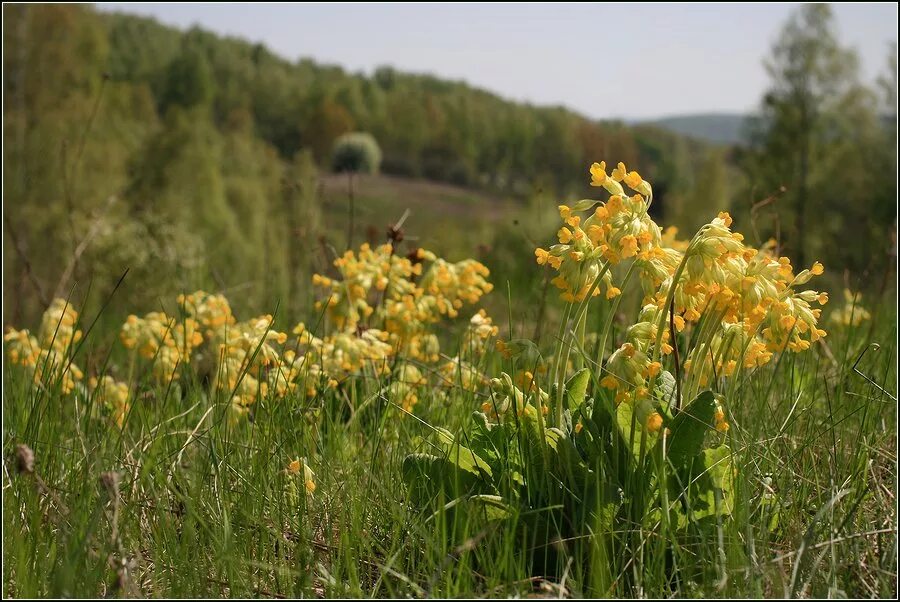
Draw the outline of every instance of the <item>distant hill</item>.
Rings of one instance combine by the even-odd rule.
[[[744,128],[748,115],[737,113],[707,113],[673,116],[645,122],[673,132],[700,140],[717,144],[738,145],[746,143]]]

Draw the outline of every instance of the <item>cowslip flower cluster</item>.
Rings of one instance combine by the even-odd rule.
[[[387,331],[402,335],[401,322],[435,323],[444,316],[454,318],[465,303],[474,304],[493,287],[486,279],[489,274],[488,268],[478,262],[470,259],[455,263],[447,262],[429,251],[420,248],[406,256],[398,256],[389,242],[374,248],[364,243],[356,253],[350,249],[333,263],[341,278],[332,279],[322,275],[314,275],[313,284],[325,290],[325,299],[317,303],[317,308],[327,307],[329,319],[338,329],[349,330],[366,321],[377,311],[380,321],[388,324]]]
[[[202,343],[203,337],[199,330],[197,321],[189,317],[180,321],[162,312],[151,312],[140,318],[135,315],[129,315],[120,332],[120,340],[127,349],[134,350],[144,359],[152,360],[152,373],[155,380],[161,384],[178,377],[178,368],[190,363],[194,349]]]
[[[326,378],[326,387],[331,388],[354,376],[369,373],[376,376],[388,374],[391,368],[391,359],[394,354],[394,349],[388,342],[389,336],[386,332],[376,329],[359,329],[351,332],[339,331],[321,338],[315,336],[301,323],[292,331],[297,335],[300,348],[305,352],[303,356],[309,373],[316,380],[320,377]],[[316,391],[315,387],[311,387],[306,391],[309,396],[315,395]]]
[[[365,372],[378,376],[391,373],[392,382],[390,392],[395,402],[409,412],[418,400],[417,389],[427,381],[413,363],[432,364],[441,361],[441,345],[433,326],[447,318],[456,318],[464,306],[476,304],[493,287],[488,281],[489,271],[483,264],[470,259],[451,263],[420,247],[404,257],[396,254],[393,245],[388,243],[374,247],[364,243],[357,252],[350,250],[333,262],[339,277],[333,278],[316,274],[312,283],[324,291],[323,299],[316,304],[317,309],[324,309],[333,331],[321,338],[313,337],[301,322],[293,331],[312,353],[311,370],[325,375],[329,382],[338,383]],[[476,388],[485,381],[471,363],[483,354],[498,330],[484,311],[480,309],[470,320],[457,356],[444,362],[437,371],[440,384],[460,384],[469,391]]]
[[[213,389],[228,393],[232,396],[233,408],[238,414],[247,412],[251,406],[257,402],[260,396],[268,395],[271,387],[276,397],[282,397],[293,389],[293,383],[286,378],[292,373],[294,357],[280,352],[287,340],[287,334],[272,329],[274,318],[270,315],[263,315],[249,320],[219,327],[210,339],[211,346],[218,353],[218,362],[213,383]]]
[[[499,328],[493,322],[484,309],[481,309],[470,318],[468,326],[464,332],[459,351],[461,355],[471,359],[477,359],[484,355],[488,348],[490,340],[497,336],[499,332]]]
[[[66,394],[71,393],[83,378],[83,373],[71,358],[73,347],[82,337],[82,332],[77,328],[78,314],[67,300],[57,298],[53,300],[42,316],[41,324],[36,336],[26,329],[20,330],[9,328],[4,337],[7,348],[7,356],[11,364],[22,366],[30,373],[34,383],[46,386],[53,386],[58,383],[62,392]]]
[[[405,362],[400,365],[395,373],[390,385],[390,397],[394,402],[399,404],[406,412],[411,412],[413,408],[418,402],[418,392],[420,387],[424,386],[427,382],[425,378],[416,366],[409,362]]]
[[[742,235],[731,230],[732,218],[725,211],[700,229],[690,241],[677,241],[674,228],[662,232],[646,211],[652,201],[652,185],[620,163],[608,176],[604,162],[591,166],[592,186],[602,187],[611,195],[606,202],[583,200],[571,207],[559,206],[563,223],[557,234],[559,244],[535,251],[538,264],[551,266],[557,273],[552,282],[563,291],[561,298],[568,303],[582,302],[588,294],[597,295],[599,283],[604,282],[608,299],[620,294],[609,268],[631,258],[640,280],[644,297],[639,319],[626,331],[623,344],[609,356],[600,385],[613,391],[617,402],[649,398],[651,385],[662,368],[661,359],[672,352],[672,325],[677,333],[691,327],[703,335],[683,360],[684,372],[699,385],[706,385],[713,378],[732,375],[739,369],[752,369],[768,363],[775,353],[804,351],[827,333],[818,326],[822,305],[828,302],[828,293],[799,289],[824,271],[819,262],[795,275],[789,258],[776,256],[773,244],[756,250],[746,244]],[[622,184],[636,194],[627,195]],[[588,210],[588,216],[577,215]]]
[[[127,414],[130,408],[130,391],[127,383],[117,381],[112,377],[108,375],[104,375],[99,379],[95,377],[90,378],[89,383],[94,395],[96,396],[96,400],[110,411],[112,419],[120,429],[123,425]]]
[[[177,301],[186,316],[185,323],[194,325],[194,332],[202,331],[209,355],[216,359],[212,382],[213,390],[231,397],[233,412],[238,415],[247,413],[260,397],[271,395],[279,400],[295,390],[302,362],[298,362],[295,352],[284,348],[289,335],[273,328],[274,319],[272,315],[261,315],[245,321],[238,321],[233,312],[227,299],[222,294],[211,294],[201,290],[188,295],[180,295]]]
[[[313,284],[325,292],[316,307],[327,315],[326,333],[317,337],[301,322],[293,330],[294,340],[288,343],[288,334],[274,330],[272,316],[262,316],[241,322],[236,319],[225,297],[200,291],[177,299],[186,319],[171,324],[158,315],[151,328],[140,322],[142,337],[132,336],[135,347],[149,341],[146,351],[159,360],[159,349],[187,347],[187,353],[174,358],[184,364],[191,362],[191,352],[203,345],[216,360],[212,382],[214,389],[230,394],[236,413],[246,413],[262,396],[280,399],[297,391],[309,397],[337,388],[345,382],[372,377],[389,377],[391,400],[409,412],[419,400],[418,391],[427,381],[415,363],[434,363],[440,361],[440,344],[432,327],[444,318],[454,318],[466,304],[473,304],[492,289],[485,266],[472,260],[450,263],[421,248],[406,256],[397,255],[390,244],[373,247],[364,243],[357,252],[349,251],[333,263],[339,277],[313,275]],[[471,318],[459,355],[451,361],[459,362],[465,385],[475,387],[483,381],[465,361],[483,354],[489,340],[498,330],[482,310]],[[181,331],[199,334],[188,346],[167,344],[158,322],[168,327],[164,332],[173,332],[176,343],[182,343]]]
[[[212,359],[211,378],[213,390],[229,396],[235,414],[245,414],[258,399],[271,391],[279,399],[294,390],[299,367],[294,354],[283,349],[288,335],[274,329],[272,315],[263,315],[244,321],[237,320],[226,298],[220,294],[211,294],[201,290],[176,298],[182,318],[171,317],[162,312],[152,312],[141,318],[131,314],[123,325],[120,338],[125,347],[136,351],[141,358],[152,361],[151,374],[159,385],[179,377],[181,368],[196,368],[200,354]]]
[[[43,314],[37,336],[31,334],[27,329],[17,330],[10,328],[4,338],[8,358],[11,364],[20,366],[29,372],[34,383],[48,388],[58,384],[61,392],[66,395],[79,391],[93,396],[100,406],[105,408],[115,423],[121,427],[129,407],[129,386],[106,375],[100,378],[90,378],[85,389],[82,383],[84,376],[82,371],[73,361],[74,346],[82,339],[82,331],[77,328],[78,313],[67,300],[54,299]]]
[[[632,257],[644,260],[654,257],[655,249],[660,249],[661,231],[647,213],[653,190],[635,171],[629,172],[621,162],[611,175],[607,175],[605,163],[595,164],[591,168],[592,180],[591,185],[605,188],[611,195],[607,202],[602,204],[589,200],[579,202],[573,208],[563,204],[558,207],[563,224],[557,233],[559,243],[546,250],[541,248],[534,250],[538,264],[549,265],[559,273],[551,282],[562,291],[561,298],[568,302],[581,302],[590,294],[594,296],[601,294],[595,279],[601,278],[606,286],[606,298],[613,298],[622,292],[612,282],[611,274],[608,268]],[[576,213],[595,206],[593,212],[584,219]],[[636,193],[629,196],[620,182],[624,183]]]
[[[212,338],[220,328],[234,324],[236,321],[228,301],[222,294],[211,294],[201,290],[190,294],[179,295],[177,299],[178,306],[183,308],[184,312],[189,315],[201,325],[207,338]]]
[[[488,383],[487,377],[477,368],[471,363],[464,360],[458,356],[446,361],[441,365],[439,373],[440,379],[439,384],[448,389],[460,388],[465,391],[471,392],[475,392]]]
[[[441,362],[441,345],[433,327],[444,319],[457,317],[464,306],[475,304],[492,289],[487,268],[473,259],[451,263],[422,248],[400,257],[389,243],[373,248],[365,243],[357,252],[349,251],[333,263],[339,277],[313,276],[313,284],[326,294],[316,305],[328,318],[323,336],[316,336],[301,322],[293,329],[294,339],[274,327],[273,315],[263,315],[240,322],[224,295],[198,291],[177,297],[177,316],[160,311],[128,316],[118,335],[122,345],[131,352],[130,375],[139,363],[148,366],[147,374],[161,387],[185,376],[211,383],[212,391],[229,398],[234,415],[246,414],[262,398],[282,399],[296,392],[309,397],[338,388],[343,382],[385,377],[391,379],[387,390],[396,404],[409,412],[418,403],[420,388],[429,382],[424,374],[435,374],[441,386],[451,380],[472,392],[487,382],[474,365],[485,353],[499,330],[482,309],[469,319],[457,355],[426,371],[427,365]],[[31,370],[37,383],[59,378],[64,393],[70,393],[84,376],[67,354],[83,334],[76,329],[77,313],[63,300],[55,300],[44,315],[37,337],[26,330],[11,330],[4,336],[10,361]],[[110,411],[114,421],[122,427],[131,406],[129,386],[106,375],[89,380],[90,388]]]

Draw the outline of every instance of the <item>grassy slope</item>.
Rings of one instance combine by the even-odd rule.
[[[401,218],[405,210],[409,210],[409,215],[404,224],[404,230],[416,235],[410,242],[417,241],[423,246],[441,253],[450,253],[452,260],[462,259],[481,244],[486,244],[497,223],[512,217],[522,205],[513,199],[467,188],[425,180],[383,175],[362,175],[355,177],[353,185],[356,211],[354,239],[356,243],[370,238],[370,227],[375,235],[373,240],[380,242],[384,239],[386,228]],[[348,177],[342,174],[326,174],[320,180],[320,192],[326,228],[335,241],[346,241],[349,206]]]
[[[167,391],[146,389],[122,433],[91,416],[90,400],[62,401],[57,395],[34,389],[5,363],[3,452],[9,459],[15,443],[26,442],[35,450],[35,476],[15,474],[12,461],[4,465],[3,541],[5,594],[17,596],[87,596],[123,593],[163,596],[380,596],[550,594],[560,591],[526,568],[520,544],[511,533],[486,531],[465,521],[453,537],[442,513],[434,516],[408,503],[399,465],[408,452],[428,449],[419,438],[430,434],[425,422],[457,430],[480,403],[469,394],[432,390],[422,395],[416,420],[377,403],[363,404],[381,385],[372,381],[351,395],[352,416],[332,397],[259,404],[254,421],[228,422],[224,397],[208,398],[199,385],[186,382]],[[609,591],[569,578],[564,587],[572,594],[747,596],[813,595],[888,596],[896,592],[896,404],[850,369],[868,341],[881,342],[882,350],[867,354],[859,368],[880,385],[896,393],[896,314],[889,302],[875,318],[877,327],[834,331],[829,338],[835,363],[819,352],[787,357],[743,382],[729,408],[732,427],[728,437],[739,472],[735,510],[713,535],[686,542],[672,558],[653,529],[634,533],[634,543],[610,557],[589,557],[612,572]],[[319,483],[308,501],[283,470],[297,456],[308,456]],[[120,499],[101,483],[104,471],[121,474]],[[491,374],[510,367],[493,353],[483,368]],[[681,577],[673,582],[673,565]]]

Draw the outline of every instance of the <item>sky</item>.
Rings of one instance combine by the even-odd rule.
[[[214,32],[263,43],[276,53],[290,60],[307,57],[369,74],[379,65],[463,81],[511,99],[542,105],[563,105],[595,118],[645,119],[687,113],[752,111],[768,85],[763,60],[785,21],[798,4],[512,4],[355,4],[158,4],[100,3],[97,8],[152,16],[164,23],[184,29],[196,25]],[[897,42],[897,3],[833,4],[840,41],[859,52],[863,80],[872,81],[885,70],[890,42]]]

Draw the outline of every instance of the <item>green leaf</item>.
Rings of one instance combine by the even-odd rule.
[[[590,378],[590,369],[584,368],[572,376],[565,384],[565,394],[568,409],[574,413],[584,402]]]
[[[646,428],[646,420],[652,409],[646,399],[633,403],[622,402],[616,408],[616,423],[622,440],[635,459],[640,459],[642,446],[645,454],[654,448],[659,437],[657,433],[649,433]],[[643,445],[641,439],[645,439]]]
[[[492,465],[496,463],[505,447],[504,434],[504,430],[501,425],[492,425],[489,421],[486,415],[482,412],[474,412],[472,415],[474,425],[473,426],[470,444],[473,452],[485,459]]]
[[[721,446],[704,450],[703,455],[703,464],[708,475],[713,488],[719,490],[720,498],[716,511],[720,514],[730,514],[733,508],[734,468],[731,451],[725,444]]]
[[[520,418],[520,431],[523,456],[523,468],[526,475],[526,482],[529,487],[535,486],[544,481],[548,474],[559,474],[563,463],[560,458],[560,453],[568,455],[571,446],[571,452],[577,456],[577,451],[572,446],[572,442],[561,429],[553,427],[544,428],[544,438],[541,440],[541,432],[536,412],[528,412]],[[562,467],[566,473],[571,472],[568,466]]]
[[[481,458],[469,449],[456,442],[452,434],[445,429],[437,428],[436,431],[439,445],[446,454],[446,459],[453,463],[461,469],[474,475],[479,476],[484,476],[491,478],[493,474],[488,462]]]
[[[689,467],[696,456],[700,454],[707,431],[714,428],[715,407],[715,399],[713,393],[708,390],[699,394],[672,422],[670,428],[671,434],[668,438],[668,458],[676,468]]]
[[[672,374],[667,371],[662,371],[657,378],[656,388],[658,396],[662,401],[663,406],[673,407],[675,400],[677,390],[676,381]]]
[[[515,440],[516,428],[512,422],[494,424],[490,423],[486,415],[480,411],[472,414],[474,425],[469,442],[470,449],[479,457],[486,461],[498,483],[502,478],[505,471],[511,470],[510,477],[513,481],[519,484],[524,484],[521,474],[512,469],[521,465],[519,447]]]
[[[681,502],[678,506],[680,510],[680,524],[687,524],[687,516],[684,512],[689,511],[690,520],[699,526],[712,527],[715,523],[712,518],[730,514],[733,508],[733,489],[734,469],[731,459],[731,451],[727,446],[723,445],[718,447],[706,449],[696,456],[689,469],[682,469],[676,474],[670,475],[669,484],[670,495]],[[688,492],[682,491],[687,486]]]
[[[560,442],[566,440],[565,434],[559,429],[554,427],[545,429],[545,437],[548,447],[553,450],[556,450],[560,444]]]
[[[571,410],[567,409],[563,413],[562,420],[562,424],[558,426],[566,433],[570,435],[572,434],[574,428]]]
[[[484,517],[488,520],[504,520],[511,517],[513,513],[510,507],[501,496],[497,495],[480,494],[474,495],[468,498],[467,503],[476,506],[472,509],[477,512],[484,512]]]
[[[571,210],[577,212],[584,211],[599,203],[599,201],[595,199],[583,199],[578,201],[572,205]]]
[[[707,449],[703,451],[703,464],[711,479],[714,487],[730,490],[733,484],[733,466],[731,460],[731,453],[730,448],[726,445],[722,445],[717,447]]]
[[[549,472],[554,475],[559,482],[567,484],[569,491],[574,492],[574,495],[579,496],[587,489],[586,484],[591,471],[585,464],[572,439],[556,429],[548,429],[547,436],[550,449],[549,458]]]
[[[404,459],[402,467],[402,477],[410,491],[412,498],[420,502],[428,501],[440,491],[444,491],[455,498],[462,492],[473,491],[479,484],[479,480],[476,476],[462,470],[456,465],[445,458],[425,453],[410,454]]]

